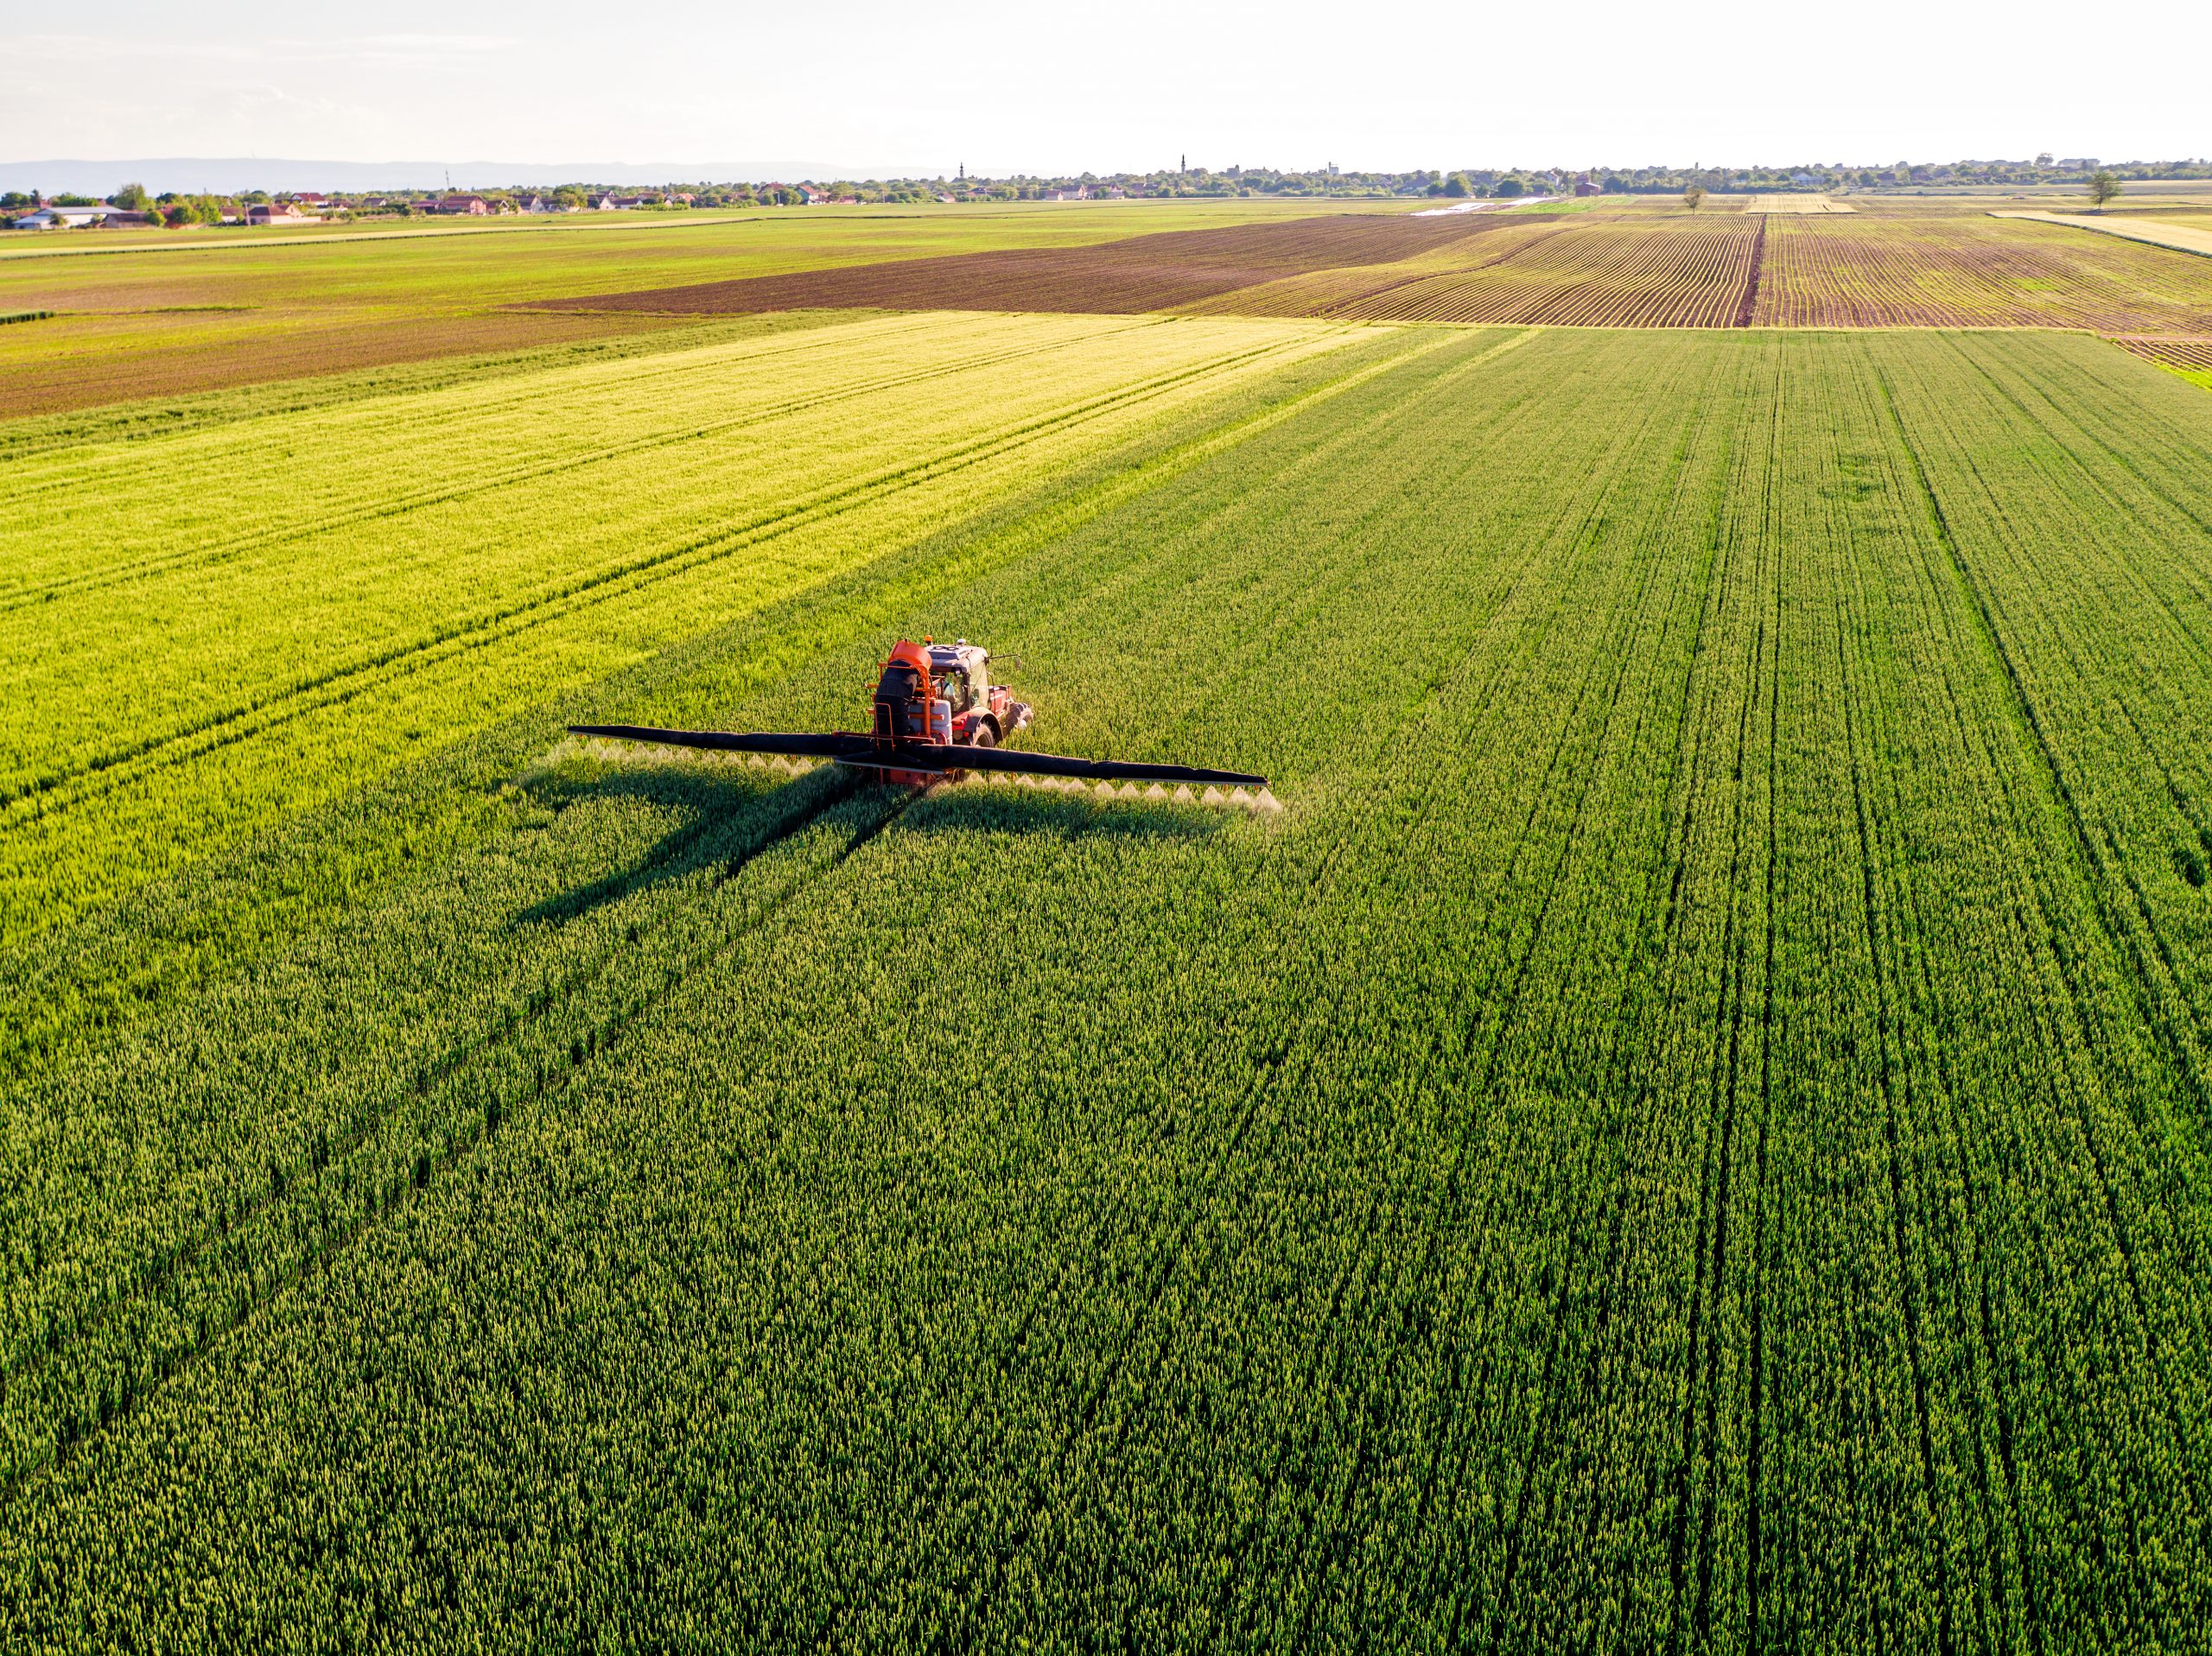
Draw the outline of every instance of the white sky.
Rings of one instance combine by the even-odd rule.
[[[1372,168],[1929,160],[2052,152],[2118,159],[2212,154],[2212,3],[2155,0],[2112,14],[2074,5],[1881,0],[1841,9],[1726,1],[1694,11],[1603,0],[1579,6],[1412,3],[1224,5],[1141,0],[1095,8],[976,1],[757,5],[747,0],[382,0],[374,7],[291,0],[0,0],[6,91],[0,92],[0,158],[224,155],[353,160],[721,162],[801,158],[877,171],[1038,173],[1205,165]]]

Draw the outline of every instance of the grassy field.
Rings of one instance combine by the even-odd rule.
[[[79,416],[25,445],[6,559],[9,847],[0,1174],[0,1626],[13,1646],[624,1640],[642,1646],[1184,1643],[2017,1649],[2186,1648],[2207,1602],[2212,865],[2212,398],[2158,367],[2075,334],[1364,327],[1260,320],[902,316],[735,324],[712,343],[206,411],[175,433]],[[575,717],[785,727],[849,723],[886,642],[931,631],[1020,653],[1039,746],[1261,769],[1287,806],[1268,817],[964,787],[915,798],[731,767],[585,758],[559,735]]]

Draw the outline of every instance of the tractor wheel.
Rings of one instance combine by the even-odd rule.
[[[987,720],[977,723],[973,732],[970,745],[978,748],[988,748],[995,746],[997,742],[997,733],[994,726]]]

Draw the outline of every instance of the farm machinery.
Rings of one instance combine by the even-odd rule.
[[[882,663],[873,696],[871,728],[865,732],[761,733],[692,731],[620,725],[570,726],[573,736],[760,757],[787,765],[822,760],[869,773],[872,781],[917,789],[961,781],[971,774],[1062,791],[1091,790],[1108,795],[1252,805],[1279,809],[1262,775],[1185,765],[1088,759],[1001,747],[1000,742],[1031,724],[1033,709],[991,681],[989,652],[963,639],[947,646],[926,638],[919,644],[901,639]]]

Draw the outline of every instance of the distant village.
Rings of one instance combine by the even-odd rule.
[[[970,176],[963,166],[950,179],[671,184],[659,188],[620,190],[578,183],[549,189],[404,190],[344,194],[251,191],[237,195],[162,194],[129,183],[105,200],[32,191],[0,194],[0,223],[18,230],[216,225],[302,226],[325,222],[831,206],[1107,201],[1201,197],[1373,198],[1404,197],[1498,198],[1672,194],[1694,185],[1716,194],[1802,191],[1936,194],[2082,181],[2101,167],[2124,180],[2212,180],[2207,161],[2117,162],[2044,155],[2024,160],[1859,167],[1818,162],[1783,168],[1481,168],[1396,173],[1341,172],[1332,163],[1312,171],[1181,164],[1173,171],[1052,178]]]

